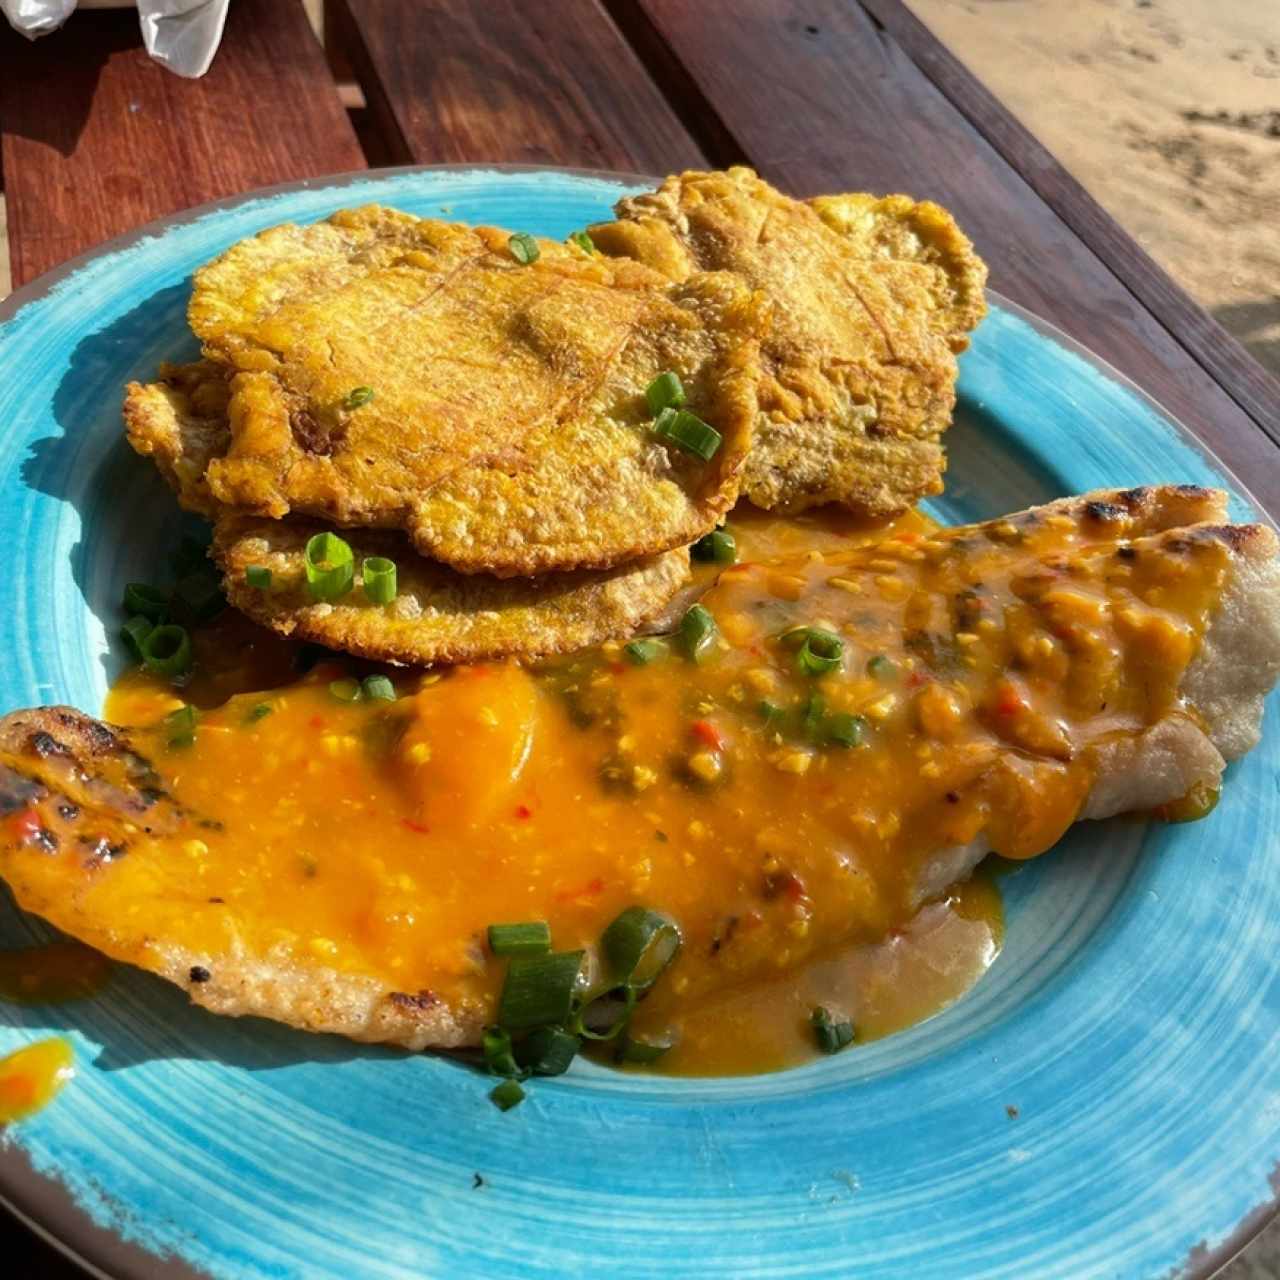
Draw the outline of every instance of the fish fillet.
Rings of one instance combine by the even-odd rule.
[[[403,991],[376,974],[332,967],[315,954],[270,941],[270,920],[241,920],[224,904],[208,905],[200,893],[198,844],[216,844],[220,814],[184,808],[166,774],[148,755],[155,734],[114,729],[68,708],[13,712],[0,721],[0,870],[21,905],[116,958],[141,965],[183,986],[195,1002],[223,1014],[262,1014],[307,1029],[415,1047],[473,1044],[492,1011],[481,1003],[452,1002],[426,990],[420,976]],[[939,535],[940,552],[1017,565],[1013,600],[1042,599],[1046,619],[1071,596],[1078,567],[1156,559],[1176,576],[1181,565],[1194,578],[1196,598],[1208,601],[1204,632],[1194,644],[1190,627],[1166,626],[1169,614],[1118,599],[1122,641],[1174,695],[1168,708],[1134,729],[1121,717],[1090,744],[1092,772],[1069,817],[1096,818],[1173,803],[1197,788],[1217,788],[1226,765],[1258,742],[1265,696],[1280,673],[1280,566],[1277,537],[1267,526],[1225,524],[1225,496],[1191,486],[1099,492]],[[911,874],[910,899],[922,903],[967,874],[990,845],[985,831],[967,841],[921,850]],[[1059,745],[1014,721],[997,732],[990,769],[1053,770],[1063,758]],[[92,890],[122,861],[140,887],[144,924],[128,913],[104,917]],[[1042,557],[1018,550],[1030,534],[1047,527],[1069,530],[1072,550]],[[916,645],[904,634],[897,657],[910,648],[927,665],[951,662],[953,656]],[[722,619],[732,591],[723,577],[707,599]],[[876,573],[874,552],[858,551],[858,572]],[[832,578],[823,588],[832,599],[846,588]],[[767,566],[736,566],[737,577],[767,570]],[[969,608],[973,601],[940,601],[945,608]],[[1155,620],[1171,639],[1146,629]]]

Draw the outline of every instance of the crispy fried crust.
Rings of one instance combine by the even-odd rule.
[[[128,383],[123,409],[127,439],[138,454],[151,459],[174,491],[182,507],[212,519],[222,507],[210,491],[206,476],[210,460],[224,455],[230,443],[228,416],[229,387],[224,371],[207,360],[183,365],[162,364],[157,382],[149,384]]]
[[[367,556],[387,556],[397,563],[398,596],[389,606],[373,605],[363,595],[358,574],[355,590],[334,603],[318,603],[307,593],[303,553],[307,539],[322,527],[297,520],[276,521],[225,517],[216,523],[213,554],[223,572],[228,600],[250,618],[277,631],[369,658],[420,665],[479,661],[513,655],[526,656],[565,652],[628,634],[669,600],[689,578],[689,552],[684,547],[610,570],[546,574],[534,579],[463,575],[417,556],[405,535],[390,531],[351,530],[345,533],[359,563]],[[246,585],[245,570],[255,564],[272,570],[272,588],[266,592]]]
[[[763,344],[757,432],[741,483],[743,494],[761,508],[794,510],[832,501],[875,516],[901,511],[923,496],[939,492],[945,461],[940,442],[955,403],[955,353],[967,345],[967,334],[984,313],[985,267],[945,209],[904,197],[836,196],[805,203],[783,195],[745,167],[670,177],[654,192],[619,201],[616,221],[591,227],[592,240],[607,254],[638,259],[678,281],[696,270],[733,270],[773,303],[773,325]]]
[[[758,341],[769,317],[764,303],[736,276],[695,275],[675,286],[644,266],[541,240],[538,261],[522,266],[508,249],[508,232],[431,221],[376,207],[340,212],[312,227],[276,227],[239,244],[198,272],[188,318],[210,357],[231,371],[230,448],[208,462],[207,485],[217,501],[242,512],[278,518],[293,511],[342,525],[404,528],[422,553],[462,570],[507,576],[581,567],[603,568],[688,543],[708,530],[734,502],[755,419]],[[665,369],[679,373],[690,395],[689,407],[721,432],[725,443],[708,464],[656,439],[642,392]],[[372,401],[353,407],[347,399],[360,386],[373,389]]]

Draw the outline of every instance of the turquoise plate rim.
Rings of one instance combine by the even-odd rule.
[[[159,1256],[108,1227],[97,1223],[63,1183],[36,1168],[18,1142],[0,1140],[0,1201],[39,1235],[93,1275],[112,1280],[183,1280],[206,1275],[175,1255]],[[103,243],[57,267],[0,302],[0,327],[17,317],[24,308],[39,301],[86,266],[171,230],[249,202],[265,201],[299,192],[337,189],[357,183],[386,181],[410,175],[451,173],[483,175],[544,174],[591,179],[628,186],[645,185],[655,180],[642,175],[615,171],[557,166],[494,164],[451,164],[363,170],[265,187],[217,200],[153,221]],[[1087,363],[1150,408],[1207,467],[1229,481],[1236,494],[1272,525],[1276,521],[1218,457],[1155,399],[1104,360],[1054,326],[992,291],[990,295],[998,309],[1021,320],[1051,342]],[[1177,1274],[1207,1280],[1250,1242],[1280,1211],[1280,1167],[1279,1163],[1270,1180],[1273,1196],[1246,1213],[1215,1247],[1194,1246]]]

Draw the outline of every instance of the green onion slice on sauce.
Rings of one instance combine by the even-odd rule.
[[[123,598],[123,606],[126,613],[132,615],[140,615],[156,623],[164,622],[167,618],[170,606],[170,595],[148,584],[142,583],[131,583],[126,585]]]
[[[668,408],[681,408],[686,402],[686,394],[679,376],[675,373],[670,371],[659,374],[647,387],[645,393],[646,403],[650,413],[656,417]]]
[[[610,988],[586,999],[575,1013],[571,1023],[572,1032],[584,1039],[601,1042],[614,1039],[623,1033],[629,1024],[637,1002],[638,994],[635,988],[625,984]]]
[[[628,642],[624,647],[623,652],[632,663],[639,666],[643,666],[663,659],[669,654],[669,647],[666,642],[656,638],[646,637]]]
[[[722,445],[722,436],[717,430],[688,410],[668,407],[659,413],[654,424],[655,433],[705,462],[711,460]]]
[[[193,655],[190,637],[185,628],[174,624],[165,624],[154,628],[140,641],[139,646],[144,664],[148,670],[160,675],[171,677],[183,675],[191,669]]]
[[[569,241],[588,254],[593,254],[597,252],[590,236],[586,230],[576,230],[568,236]]]
[[[717,634],[717,627],[714,617],[706,607],[700,604],[694,604],[686,612],[680,624],[678,634],[687,655],[695,662],[701,662],[714,642]]]
[[[509,956],[546,953],[550,951],[551,938],[550,929],[545,921],[522,923],[489,925],[487,933],[489,947],[495,956]]]
[[[508,248],[513,258],[522,265],[530,265],[540,257],[540,249],[534,237],[524,232],[519,232],[510,236],[508,242]]]
[[[836,1018],[826,1007],[818,1006],[812,1010],[810,1021],[819,1050],[826,1054],[834,1054],[847,1047],[853,1042],[855,1034],[851,1020]]]
[[[340,702],[353,703],[361,699],[362,693],[360,682],[350,677],[331,681],[328,686],[329,693]]]
[[[140,661],[145,657],[142,648],[142,642],[154,628],[154,623],[144,615],[138,614],[129,618],[121,628],[121,635],[136,658]]]
[[[575,987],[585,952],[577,951],[516,955],[511,958],[498,1005],[498,1024],[509,1031],[530,1030],[537,1027],[563,1024],[569,1016]]]
[[[883,654],[876,654],[868,660],[867,667],[868,674],[877,679],[886,679],[894,675],[897,670],[896,664]]]
[[[397,596],[397,568],[395,562],[385,557],[375,556],[364,558],[361,568],[364,593],[372,603],[385,605],[391,603]]]
[[[640,993],[648,991],[679,953],[683,940],[679,927],[669,916],[646,908],[636,906],[624,910],[606,929],[601,940],[602,955],[608,967],[611,982],[615,985],[624,985]]]
[[[368,386],[360,386],[351,390],[343,402],[342,406],[345,410],[354,411],[370,403],[375,397],[375,392],[373,388]]]
[[[829,715],[823,726],[824,736],[827,741],[844,748],[852,748],[862,745],[865,737],[867,723],[864,717],[855,714],[842,712]]]
[[[720,528],[705,535],[693,544],[690,551],[692,558],[698,561],[725,564],[734,563],[737,555],[736,540],[733,534],[726,529]]]
[[[530,1032],[516,1048],[516,1058],[520,1064],[537,1076],[553,1076],[564,1074],[581,1048],[581,1042],[577,1037],[560,1027],[543,1027]]]
[[[171,712],[165,716],[164,723],[168,736],[167,741],[169,748],[183,748],[193,746],[199,714],[194,706],[186,705]]]
[[[526,1095],[521,1085],[514,1079],[505,1079],[490,1091],[489,1098],[502,1111],[508,1111],[523,1101]]]
[[[248,712],[245,718],[247,723],[251,724],[260,721],[273,713],[274,709],[271,703],[263,702],[254,705]]]
[[[367,676],[361,681],[360,688],[362,696],[367,700],[393,702],[397,700],[395,688],[391,680],[385,675],[376,674]]]
[[[272,572],[270,568],[264,566],[252,565],[245,568],[245,579],[246,585],[257,590],[266,591],[270,590],[272,583]]]
[[[837,634],[821,628],[811,626],[794,629],[784,637],[785,642],[792,645],[799,644],[797,656],[797,666],[802,673],[814,677],[824,676],[840,667],[844,646],[843,641]]]
[[[354,559],[351,547],[341,538],[330,532],[322,532],[309,539],[304,549],[304,562],[309,591],[314,598],[325,601],[336,600],[351,590],[354,579]]]

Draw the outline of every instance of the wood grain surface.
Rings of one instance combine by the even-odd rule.
[[[364,167],[365,161],[301,5],[292,0],[237,0],[230,8],[223,44],[206,78],[182,80],[152,61],[141,46],[136,12],[78,12],[61,31],[31,44],[0,21],[0,142],[15,287],[87,248],[162,215],[257,186]]]
[[[563,165],[657,173],[705,164],[705,158],[598,0],[558,0],[553,4],[530,4],[515,0],[330,0],[330,17],[363,86],[369,106],[402,162],[431,163],[482,161]]]

